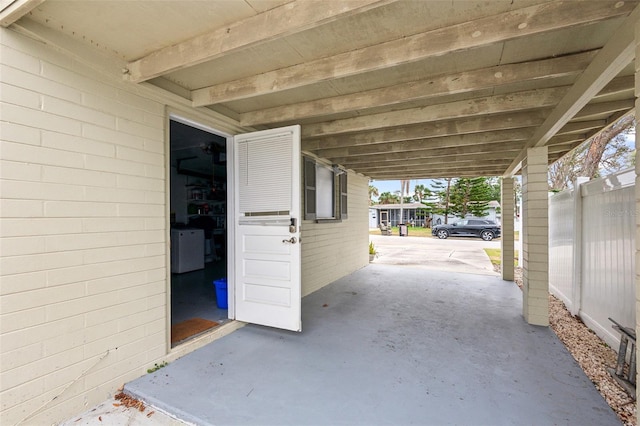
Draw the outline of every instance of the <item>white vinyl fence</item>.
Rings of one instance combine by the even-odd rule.
[[[551,293],[563,301],[572,314],[577,315],[611,347],[618,348],[620,336],[611,327],[609,316],[625,326],[635,328],[636,321],[635,312],[635,244],[636,222],[634,170],[627,170],[608,177],[587,182],[580,181],[575,185],[577,189],[564,191],[550,196],[549,207],[549,281]]]

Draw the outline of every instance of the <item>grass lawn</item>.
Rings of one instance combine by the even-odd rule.
[[[500,265],[501,261],[501,249],[493,248],[485,248],[484,250],[487,254],[493,265]]]
[[[484,249],[493,265],[500,265],[501,263],[501,249],[495,248],[486,248]],[[518,251],[515,251],[514,260],[514,266],[518,266],[518,262],[517,259],[518,255]]]
[[[415,227],[408,227],[408,236],[431,237],[431,228]],[[373,229],[369,231],[369,235],[381,235],[381,231],[378,229]],[[392,227],[392,235],[399,235],[398,227]]]
[[[408,227],[408,235],[411,236],[428,237],[432,237],[431,228],[417,227]],[[369,232],[370,235],[379,235],[381,234],[379,229],[371,229]],[[392,235],[399,235],[398,227],[392,227]],[[516,241],[519,240],[519,233],[520,232],[516,231],[514,236]],[[498,252],[498,262],[500,257]]]

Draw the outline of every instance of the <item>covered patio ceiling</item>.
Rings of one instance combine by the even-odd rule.
[[[548,146],[551,163],[634,108],[634,23],[638,18],[637,1],[566,1],[518,0],[458,1],[392,0],[300,0],[124,1],[6,0],[0,3],[2,24],[63,49],[71,43],[82,47],[71,52],[80,61],[86,52],[102,56],[101,72],[114,73],[136,84],[152,84],[188,100],[195,107],[208,108],[239,121],[246,128],[263,129],[292,124],[302,124],[302,150],[378,180],[476,176],[511,176],[518,173],[527,148]]]

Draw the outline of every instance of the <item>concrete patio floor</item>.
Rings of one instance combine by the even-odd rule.
[[[308,296],[303,299],[303,333],[296,333],[249,325],[126,385],[126,392],[182,419],[200,425],[386,425],[450,425],[563,425],[620,425],[619,420],[551,330],[526,324],[521,315],[521,292],[513,282],[504,281],[495,274],[478,275],[425,268],[374,263]]]

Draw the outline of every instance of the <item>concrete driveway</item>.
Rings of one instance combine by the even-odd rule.
[[[454,272],[488,275],[498,275],[495,271],[483,248],[500,248],[501,244],[500,240],[486,242],[479,238],[467,238],[451,237],[445,240],[429,237],[396,236],[370,235],[370,239],[374,244],[379,253],[373,263],[380,264],[403,265]]]

